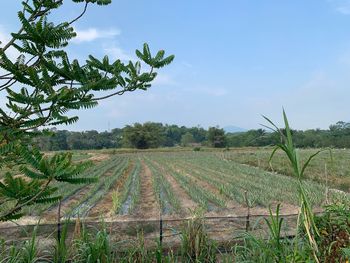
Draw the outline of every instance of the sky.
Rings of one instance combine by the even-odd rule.
[[[338,121],[350,121],[350,0],[291,0],[287,1],[273,0],[220,0],[216,1],[202,0],[179,0],[175,1],[153,0],[144,1],[136,0],[113,0],[109,6],[89,6],[86,15],[74,25],[77,35],[68,48],[70,56],[82,61],[90,54],[100,58],[107,54],[111,59],[135,60],[135,51],[147,42],[153,52],[163,48],[169,55],[174,53],[175,59],[172,64],[160,70],[157,78],[149,90],[129,93],[103,101],[97,108],[78,112],[79,123],[61,128],[72,130],[97,130],[102,131],[132,123],[151,121],[190,126],[200,125],[205,128],[218,125],[222,127],[233,125],[248,129],[259,128],[264,121],[261,115],[265,115],[280,124],[282,120],[282,106],[286,110],[291,126],[296,129],[327,128]],[[11,32],[18,30],[19,24],[16,13],[20,8],[20,1],[7,1],[2,4],[0,20],[0,41],[5,42]],[[53,21],[70,20],[82,11],[83,5],[66,0],[64,6],[53,14]]]

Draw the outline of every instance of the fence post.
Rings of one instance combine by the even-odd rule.
[[[57,222],[57,239],[59,243],[61,239],[61,201],[60,199],[58,206]]]
[[[161,216],[160,221],[160,245],[162,248],[163,234],[163,221]]]
[[[162,248],[163,234],[163,227],[162,212],[162,205],[160,196],[160,192],[159,195],[159,202],[160,206],[159,217],[159,226],[160,234],[159,238],[160,248]]]
[[[246,223],[246,231],[247,233],[250,229],[250,206],[248,198],[248,194],[246,190],[245,190],[244,194],[245,200],[247,207]]]
[[[326,184],[326,188],[325,192],[326,198],[326,204],[330,203],[328,201],[329,190],[328,185],[328,176],[327,167],[327,163],[325,163],[325,170]]]
[[[59,245],[61,241],[61,200],[60,198],[58,206],[57,219],[57,239]],[[61,258],[60,251],[58,248],[57,252],[58,250],[58,261],[59,263],[61,262]]]

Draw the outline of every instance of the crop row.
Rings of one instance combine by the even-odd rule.
[[[78,216],[78,215],[83,217],[87,215],[89,211],[93,208],[96,203],[103,198],[103,197],[111,188],[114,184],[120,177],[123,173],[125,169],[127,169],[129,162],[128,158],[122,158],[122,160],[116,163],[112,168],[111,173],[103,177],[103,180],[99,180],[89,192],[90,193],[84,197],[86,198],[81,199],[77,205],[71,208],[70,212],[68,212],[66,216],[73,217]]]
[[[151,169],[153,177],[153,186],[158,202],[159,203],[163,213],[167,214],[176,212],[180,212],[181,208],[180,202],[173,192],[173,189],[171,185],[164,175],[159,169],[151,160],[147,159],[147,164],[150,169]]]
[[[325,151],[316,156],[305,171],[305,177],[320,183],[326,183],[326,173],[328,184],[331,186],[339,189],[348,191],[350,184],[350,162],[349,164],[350,153],[349,149],[332,149],[331,152]],[[276,171],[279,173],[291,176],[293,175],[293,171],[286,156],[281,152],[277,152],[271,162],[268,161],[272,150],[271,148],[256,148],[252,149],[246,148],[248,149],[236,150],[232,150],[223,154],[220,154],[220,158],[227,160],[258,167],[262,169],[272,171],[270,170]],[[317,151],[317,149],[299,149],[299,154],[301,162],[304,163],[311,155]]]
[[[154,152],[138,154],[118,154],[98,164],[84,172],[81,176],[99,178],[97,183],[89,185],[80,185],[58,184],[60,191],[66,198],[61,201],[69,200],[64,211],[65,216],[85,216],[94,211],[100,211],[100,207],[105,208],[112,213],[121,215],[132,214],[142,202],[141,191],[141,178],[146,175],[144,183],[148,183],[147,168],[152,172],[152,179],[149,191],[153,191],[157,201],[154,206],[159,205],[163,214],[174,214],[184,211],[181,203],[188,197],[205,210],[209,211],[227,208],[228,201],[231,200],[236,203],[245,204],[245,197],[244,192],[248,191],[248,198],[253,205],[266,207],[277,202],[298,205],[297,182],[295,178],[267,171],[256,167],[238,163],[232,159],[228,160],[217,153],[205,152],[181,152],[159,153]],[[325,185],[309,180],[304,180],[307,194],[313,206],[320,206],[325,200]],[[174,188],[177,193],[182,191],[189,196],[181,200],[175,193]],[[330,198],[339,195],[332,191]],[[42,205],[40,208],[45,209]]]
[[[116,204],[114,204],[113,209],[115,214],[131,214],[134,209],[140,198],[140,185],[141,185],[140,181],[141,163],[139,159],[137,159],[135,164],[131,172],[128,176],[124,184],[120,193],[116,193],[121,196],[113,197],[118,199],[117,201],[113,200]]]
[[[109,170],[112,169],[121,158],[119,157],[113,157],[89,168],[80,175],[80,177],[93,178],[97,178],[100,182],[100,178]],[[63,196],[62,203],[73,196],[80,191],[89,186],[85,184],[71,184],[58,182],[52,185],[58,188],[57,194]],[[29,213],[33,215],[39,212],[39,214],[45,211],[54,209],[58,204],[41,204],[39,205],[35,205],[29,208],[31,212]]]
[[[244,191],[248,191],[251,198],[256,204],[261,205],[268,206],[272,200],[280,202],[288,202],[297,205],[299,200],[297,194],[297,182],[295,178],[265,171],[255,167],[244,165],[233,162],[226,162],[217,158],[210,158],[206,157],[205,161],[210,168],[209,169],[217,172],[229,179],[228,181],[230,186],[235,183]],[[315,205],[319,205],[325,200],[325,187],[320,184],[313,182],[309,180],[305,180],[304,183],[311,202]],[[202,162],[197,165],[202,167]]]
[[[170,166],[166,159],[161,158],[157,160],[169,173],[186,192],[193,200],[206,210],[212,210],[218,207],[226,207],[226,202],[222,199],[206,189],[202,187],[194,180],[187,175],[185,175],[174,169]]]
[[[248,190],[249,199],[257,205],[267,206],[274,201],[294,204],[298,205],[298,198],[296,193],[297,185],[296,180],[293,178],[265,171],[257,168],[223,160],[211,153],[180,153],[159,156],[161,155],[153,154],[152,158],[164,163],[168,163],[168,169],[170,169],[169,164],[173,167],[173,174],[184,189],[188,189],[193,200],[201,202],[203,206],[204,202],[197,199],[203,200],[203,197],[193,191],[196,182],[192,181],[187,177],[176,172],[180,170],[183,173],[187,173],[194,177],[200,181],[204,181],[219,189],[220,193],[240,203],[244,203],[244,192]],[[324,201],[325,195],[325,187],[312,181],[305,181],[308,193],[313,204],[319,205]]]

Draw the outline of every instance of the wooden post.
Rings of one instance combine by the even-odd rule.
[[[246,225],[246,231],[247,233],[250,229],[250,206],[248,198],[248,194],[246,190],[244,193],[244,195],[247,207]]]
[[[61,239],[61,201],[60,199],[58,207],[57,222],[57,239],[59,243]]]
[[[162,247],[163,235],[163,221],[161,216],[160,221],[160,226],[159,224],[160,228],[160,240],[159,238],[160,242],[160,247]]]
[[[160,193],[159,194],[159,202],[160,206],[159,217],[160,221],[159,219],[159,227],[160,233],[159,240],[160,248],[162,249],[163,233],[163,227],[162,212],[162,205]]]
[[[327,164],[326,162],[325,164],[325,170],[326,184],[326,188],[325,192],[326,198],[326,204],[327,204],[329,203],[328,199],[329,201],[328,197],[329,193],[328,180]]]
[[[57,241],[59,245],[61,241],[61,200],[60,198],[58,206],[57,221]],[[57,252],[58,250],[58,262],[61,263],[61,258],[60,251],[58,248]]]

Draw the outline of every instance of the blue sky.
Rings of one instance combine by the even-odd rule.
[[[157,0],[141,1],[132,0],[124,1],[114,0],[111,5],[104,7],[90,6],[86,16],[75,25],[78,35],[69,48],[71,56],[82,60],[90,53],[98,57],[105,55],[126,60],[135,58],[134,50],[141,47],[144,42],[148,42],[152,50],[165,49],[168,54],[175,54],[176,60],[169,66],[161,71],[151,90],[130,93],[104,101],[96,108],[79,113],[80,121],[76,124],[67,128],[73,130],[84,130],[91,129],[104,130],[137,122],[153,121],[190,126],[200,125],[204,127],[217,125],[221,126],[234,125],[246,128],[258,128],[263,121],[261,114],[268,116],[277,121],[281,120],[281,110],[284,106],[294,129],[325,128],[339,120],[350,121],[350,0],[291,0],[287,1],[273,0],[233,0],[211,1],[188,0],[166,1]],[[2,6],[0,20],[0,40],[7,40],[9,32],[18,29],[16,13],[20,6],[18,1],[6,1]],[[63,9],[54,14],[55,19],[71,19],[81,11],[82,5],[66,0]]]

